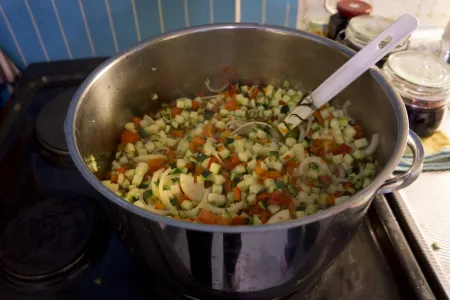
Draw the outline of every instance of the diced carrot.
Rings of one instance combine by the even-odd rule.
[[[298,168],[299,164],[299,162],[295,160],[292,160],[285,163],[286,170],[287,175],[288,174],[292,177],[294,174],[295,169]]]
[[[216,150],[219,152],[225,149],[226,149],[223,145],[221,146]]]
[[[172,150],[169,150],[166,152],[166,156],[168,160],[168,163],[173,163],[171,162],[175,161],[177,156],[176,151]]]
[[[115,170],[115,171],[119,173],[123,173],[123,175],[126,171],[126,168],[122,167],[120,167]]]
[[[347,154],[352,152],[352,148],[348,145],[344,143],[340,145],[338,149],[333,152],[333,154],[337,155],[338,154]]]
[[[181,108],[176,107],[172,107],[171,109],[171,113],[172,117],[174,117],[180,114],[181,114],[182,110]]]
[[[111,182],[113,183],[117,183],[118,178],[118,174],[112,174],[111,177]]]
[[[284,158],[285,160],[289,160],[291,157],[291,155],[289,154],[285,155]]]
[[[334,194],[335,198],[340,197],[344,194],[343,193],[342,191],[336,191]]]
[[[199,136],[196,136],[191,140],[190,145],[190,149],[192,152],[196,152],[197,148],[202,145],[206,143],[205,139]]]
[[[351,183],[347,182],[345,183],[344,184],[344,189],[346,190],[354,188],[353,187]]]
[[[188,200],[190,200],[188,196],[186,194],[182,194],[178,199],[179,204],[181,205],[183,201]]]
[[[312,147],[317,148],[322,146],[323,144],[323,140],[319,139],[314,139],[313,141],[312,139],[311,145]]]
[[[332,179],[328,176],[319,176],[319,180],[324,184],[326,185],[330,185],[332,183]]]
[[[183,131],[182,130],[172,129],[171,134],[176,137],[183,137],[184,135]]]
[[[211,110],[216,113],[218,112],[221,104],[219,102],[217,103],[213,106]]]
[[[258,160],[256,166],[254,170],[258,176],[263,176],[269,171],[264,169],[261,166],[261,164],[262,160]]]
[[[217,158],[214,156],[212,156],[209,161],[208,164],[207,168],[210,169],[210,168],[212,164],[212,163],[217,162],[218,162]]]
[[[329,196],[328,194],[325,202],[326,206],[330,207],[333,206],[334,206],[335,202],[335,195],[331,194],[329,194]]]
[[[362,130],[360,125],[356,124],[354,127],[354,128],[356,132],[355,136],[353,137],[356,139],[360,139],[364,137]]]
[[[155,208],[155,209],[159,210],[163,210],[164,208],[163,204],[159,201],[157,203],[156,201]]]
[[[268,199],[272,196],[271,195],[270,193],[261,193],[263,194],[259,194],[256,198],[257,203],[258,202],[264,200],[264,199]]]
[[[228,179],[227,178],[224,184],[224,190],[227,194],[228,193],[232,191],[232,184],[230,180]]]
[[[235,216],[232,220],[232,225],[244,225],[244,219],[246,219],[240,216]]]
[[[164,163],[165,163],[164,159],[151,159],[147,161],[148,167],[149,167],[147,173],[149,174],[153,173],[158,170],[164,167]]]
[[[329,105],[327,104],[322,105],[319,109],[319,111],[322,111],[329,108]]]
[[[192,105],[191,110],[195,111],[196,110],[200,107],[200,103],[197,101],[192,101]]]
[[[320,113],[320,111],[315,111],[313,114],[314,118],[321,124],[323,125],[324,123],[324,121]]]
[[[201,209],[198,217],[198,221],[205,224],[224,225],[228,225],[232,222],[230,221],[232,220],[224,218],[220,216],[218,216],[204,209]]]
[[[241,199],[241,192],[239,188],[237,187],[234,188],[234,193],[235,201],[240,201]]]
[[[204,170],[203,168],[200,164],[195,167],[194,175],[196,176],[201,175],[201,174]],[[195,178],[196,180],[196,177]]]
[[[193,172],[195,169],[195,164],[191,162],[190,162],[186,164],[186,169],[187,167],[188,171]]]
[[[209,123],[205,125],[203,131],[203,135],[207,137],[214,137],[214,128],[212,123],[211,122],[207,122]]]
[[[263,224],[265,224],[267,222],[271,215],[270,212],[264,210],[262,211],[261,211],[259,215],[260,215],[260,218]]]
[[[292,202],[292,197],[289,195],[285,193],[283,193],[279,191],[276,191],[272,193],[271,197],[268,201],[267,203],[270,204],[284,205],[288,205],[291,200]]]
[[[231,164],[232,168],[240,164],[240,161],[239,157],[237,153],[233,153],[232,157],[231,158]]]
[[[237,105],[236,95],[234,94],[232,95],[231,95],[229,99],[225,102],[224,107],[226,109],[230,111],[235,110],[236,110],[238,106]]]
[[[140,140],[141,140],[141,136],[138,134],[140,133],[132,132],[126,130],[122,133],[121,137],[121,141],[123,144],[134,143]]]
[[[253,99],[257,97],[259,93],[259,91],[257,87],[254,87],[251,92],[250,97],[250,99]]]
[[[140,122],[142,119],[138,117],[133,117],[132,119],[132,123],[133,122],[136,129],[139,130],[140,128]]]
[[[264,175],[260,175],[265,179],[269,178],[273,179],[276,179],[280,177],[281,177],[281,173],[278,171],[273,170],[269,171],[266,171]]]

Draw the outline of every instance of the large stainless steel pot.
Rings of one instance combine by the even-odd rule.
[[[327,268],[347,245],[360,225],[374,195],[405,187],[416,179],[421,170],[423,158],[423,148],[417,136],[408,130],[407,116],[401,99],[376,68],[371,69],[338,96],[335,102],[339,104],[348,99],[352,100],[351,115],[360,122],[369,135],[376,132],[382,137],[376,156],[382,167],[373,183],[344,203],[299,220],[267,226],[237,227],[208,226],[183,222],[152,214],[126,202],[104,187],[97,178],[104,174],[105,167],[97,175],[91,174],[83,159],[93,153],[100,161],[101,152],[113,152],[124,123],[134,115],[141,115],[158,107],[161,102],[203,90],[205,77],[218,78],[225,66],[234,71],[231,79],[249,83],[279,83],[286,79],[305,91],[312,90],[348,59],[352,51],[331,41],[304,32],[267,26],[233,24],[196,27],[170,33],[140,44],[128,51],[110,59],[98,68],[79,88],[69,109],[65,129],[67,141],[74,162],[87,181],[104,196],[109,218],[118,230],[121,237],[137,256],[167,284],[180,293],[207,299],[238,296],[242,299],[269,299],[285,295],[310,283]],[[414,165],[405,175],[391,176],[408,143],[415,155]],[[158,93],[160,101],[151,101],[151,93]]]

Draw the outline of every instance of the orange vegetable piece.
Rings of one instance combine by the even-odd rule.
[[[234,188],[234,193],[235,201],[240,201],[241,199],[241,192],[239,188],[237,187]]]
[[[191,140],[190,145],[190,149],[192,152],[196,152],[197,148],[202,145],[206,143],[206,140],[199,136],[196,136]]]
[[[226,219],[222,217],[209,212],[207,210],[201,209],[198,217],[198,221],[205,224],[222,225],[230,225],[231,221],[230,219]]]
[[[272,193],[271,197],[268,201],[267,203],[270,204],[276,204],[281,206],[283,205],[287,205],[292,201],[292,197],[291,196],[286,194],[279,191],[276,191]]]
[[[163,204],[159,201],[157,203],[156,201],[155,208],[155,209],[162,210],[164,210],[164,208]]]
[[[227,178],[224,184],[224,190],[227,194],[228,193],[232,191],[232,185],[230,180],[228,179]]]
[[[238,106],[237,105],[236,95],[234,94],[232,95],[231,95],[229,99],[225,102],[224,107],[226,109],[230,111],[235,110],[236,110]]]
[[[232,225],[244,225],[244,221],[243,223],[244,218],[240,216],[235,216],[232,220]]]
[[[182,130],[173,129],[171,132],[173,136],[178,137],[183,137],[184,135],[184,134]]]
[[[330,207],[335,205],[335,195],[331,194],[330,193],[327,197],[325,202],[326,206]]]
[[[111,177],[111,182],[113,183],[117,183],[118,178],[118,174],[112,174]]]
[[[126,168],[122,167],[118,168],[115,170],[115,171],[119,173],[123,173],[123,175],[126,171]]]
[[[141,140],[141,135],[140,137],[139,133],[131,132],[126,130],[122,132],[121,138],[121,142],[124,144],[130,143],[134,143],[140,140]]]
[[[264,176],[268,171],[269,170],[262,169],[261,166],[261,162],[263,161],[259,160],[258,159],[257,164],[254,170],[258,176]]]
[[[203,135],[207,137],[214,137],[214,128],[212,123],[210,122],[207,123],[209,124],[206,124],[203,130]]]
[[[178,199],[179,204],[181,205],[183,201],[188,200],[190,200],[188,196],[186,194],[182,194]]]
[[[140,122],[142,119],[138,117],[133,117],[132,119],[132,123],[133,122],[136,129],[139,130],[140,128]]]
[[[172,107],[171,110],[172,117],[176,117],[175,116],[180,114],[182,111],[182,109],[177,107]]]
[[[272,171],[266,171],[264,175],[260,175],[265,179],[269,178],[273,179],[277,179],[277,178],[281,177],[281,173],[278,171],[270,170]]]
[[[314,118],[321,124],[323,125],[324,123],[324,121],[320,113],[320,111],[315,111],[313,114]]]
[[[153,173],[158,170],[164,167],[164,163],[165,163],[164,159],[150,159],[152,160],[148,160],[147,163],[149,167],[147,173],[149,174]]]

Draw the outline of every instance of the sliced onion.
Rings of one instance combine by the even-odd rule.
[[[345,171],[342,165],[338,165],[337,168],[339,173],[338,178],[342,179],[343,178],[345,177]]]
[[[347,108],[351,105],[350,101],[346,101],[346,103],[345,101],[342,107],[342,110],[345,116],[348,116]]]
[[[171,214],[173,212],[170,210],[159,210],[155,208],[151,205],[145,205],[144,208],[145,209],[153,213],[160,215],[165,215],[163,216]]]
[[[332,176],[332,174],[327,165],[323,160],[322,158],[318,157],[308,157],[304,159],[298,168],[294,171],[294,175],[297,176],[302,176],[304,173],[304,168],[310,164],[311,163],[313,163],[319,166],[320,169],[328,175]]]
[[[237,120],[232,120],[228,122],[227,122],[225,126],[225,129],[228,129],[231,125],[232,129],[235,129],[240,126],[246,123],[245,121]],[[236,125],[234,128],[233,125]]]
[[[202,97],[198,97],[195,99],[199,98],[197,99],[206,100],[220,98],[220,99],[224,98],[224,96],[219,94],[218,95],[206,96]]]
[[[307,125],[305,134],[309,134],[309,132],[311,128],[313,120],[313,118],[311,117],[309,117]]]
[[[172,209],[174,208],[170,201],[167,191],[164,191],[164,185],[166,181],[166,177],[167,177],[171,170],[171,168],[168,168],[161,176],[159,184],[159,195],[161,200],[163,204],[166,209]]]
[[[181,174],[180,179],[180,184],[181,188],[183,191],[191,200],[199,202],[203,199],[205,190],[204,185],[204,184],[199,182],[195,183],[194,181],[194,177],[191,175]]]
[[[373,134],[372,137],[370,145],[364,150],[365,154],[368,155],[372,155],[376,149],[377,145],[378,147],[379,139],[379,134]]]
[[[218,161],[222,166],[224,163],[223,161],[218,154],[218,153],[219,152],[215,151],[214,150],[213,155]]]
[[[155,197],[160,198],[159,192],[159,188],[156,184],[156,182],[159,178],[162,173],[164,172],[164,168],[162,168],[154,172],[154,173],[152,177],[151,186],[152,192]]]
[[[210,87],[210,82],[209,78],[205,81],[205,85],[208,90],[213,93],[219,93],[226,89],[228,87],[229,83],[229,82],[227,83],[219,89],[214,89]]]
[[[160,147],[155,149],[151,152],[153,153],[157,153],[161,151],[165,151],[166,152],[170,150],[168,147]]]
[[[160,154],[149,154],[145,155],[141,155],[134,158],[133,157],[134,162],[138,163],[141,162],[147,162],[148,160],[159,159],[164,159],[168,158],[164,155]]]
[[[247,204],[246,201],[241,201],[231,205],[230,206],[229,208],[226,208],[229,213],[231,214],[236,213],[240,210],[244,208],[245,208],[246,204]],[[202,208],[211,212],[215,214],[223,214],[225,211],[225,208],[219,208],[210,204],[211,203],[206,202],[203,206]]]
[[[201,202],[194,208],[188,211],[184,211],[184,212],[187,216],[192,218],[196,218],[199,213],[199,210],[204,207],[204,206],[207,202],[207,197],[208,195],[211,191],[210,187],[209,189],[205,189]]]
[[[306,135],[306,131],[304,127],[302,126],[301,125],[299,129],[300,131],[299,137],[298,139],[298,143],[302,143],[303,142]]]

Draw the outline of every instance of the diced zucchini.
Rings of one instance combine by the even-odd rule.
[[[258,216],[254,215],[253,216],[253,225],[261,225],[263,224],[261,220]]]
[[[210,167],[210,171],[215,174],[218,174],[221,168],[221,165],[217,164],[218,163],[213,162]]]
[[[366,138],[361,138],[363,139],[358,139],[354,141],[356,147],[359,148],[367,147],[369,144]]]
[[[217,184],[213,184],[212,189],[212,193],[221,194],[222,192],[222,185]]]
[[[276,213],[281,209],[279,205],[273,204],[272,204],[268,206],[267,209],[272,215]]]

